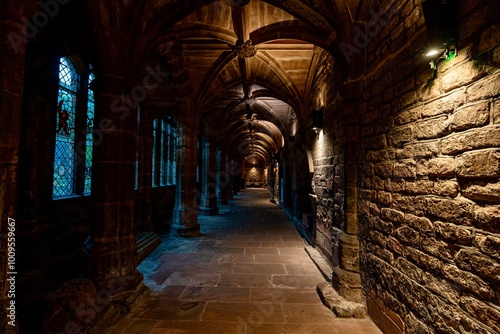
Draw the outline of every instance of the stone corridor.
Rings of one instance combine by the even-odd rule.
[[[220,216],[199,217],[203,237],[191,239],[165,238],[160,246],[140,264],[139,268],[151,293],[138,303],[133,311],[106,334],[159,334],[174,333],[235,334],[315,333],[320,334],[381,333],[369,319],[338,319],[322,303],[316,291],[317,284],[325,280],[304,250],[305,243],[296,231],[288,216],[277,206],[269,202],[269,192],[259,189],[245,189],[226,205],[220,207]]]

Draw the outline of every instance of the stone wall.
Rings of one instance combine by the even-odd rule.
[[[316,196],[316,233],[315,237],[316,245],[330,261],[334,267],[339,265],[338,249],[341,226],[345,220],[344,187],[345,189],[344,178],[343,121],[343,112],[340,99],[338,95],[340,87],[339,81],[331,78],[339,78],[338,72],[332,58],[326,53],[321,53],[313,89],[314,102],[312,102],[312,108],[324,107],[323,116],[323,130],[315,136],[312,143],[312,152],[314,168],[313,181],[313,192]],[[308,130],[314,133],[312,129]]]
[[[459,56],[452,60],[439,62],[437,73],[433,72],[423,58],[421,49],[425,36],[425,26],[420,4],[407,1],[385,30],[373,40],[367,50],[369,69],[363,78],[364,98],[359,108],[361,118],[358,213],[360,230],[363,284],[368,295],[369,314],[386,333],[496,333],[500,332],[500,125],[500,38],[498,26],[499,6],[495,1],[471,1],[459,3]]]

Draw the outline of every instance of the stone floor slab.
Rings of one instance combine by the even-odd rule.
[[[265,274],[287,274],[287,270],[283,264],[261,264],[250,263],[246,264],[235,264],[233,271],[234,273],[253,274],[258,274],[256,275]]]
[[[174,272],[164,283],[164,285],[180,285],[182,284],[188,286],[217,286],[221,277],[221,274],[215,273],[194,273],[178,272]]]
[[[179,300],[190,301],[213,301],[236,302],[250,302],[250,288],[217,287],[186,287],[182,294],[179,296]]]
[[[202,315],[201,320],[210,321],[233,322],[256,323],[284,323],[285,321],[282,309],[281,304],[267,304],[245,303],[233,303],[209,302],[206,307]]]
[[[328,309],[322,305],[316,304],[282,304],[283,312],[286,323],[295,323],[300,324],[304,323],[325,324],[330,324],[335,318],[332,312]]]
[[[221,278],[219,282],[218,286],[241,287],[249,287],[247,288],[256,287],[272,288],[272,275],[243,274],[221,274]]]
[[[205,307],[206,303],[202,302],[174,301],[167,301],[160,299],[146,298],[138,304],[133,313],[130,317],[140,319],[172,320],[196,321],[200,320],[200,317]]]
[[[246,323],[231,323],[211,322],[205,321],[193,322],[163,321],[165,322],[158,323],[154,329],[148,334],[186,334],[190,333],[195,334],[244,334],[246,333],[247,325]],[[142,333],[148,333],[147,331]]]
[[[300,303],[319,304],[320,299],[315,289],[300,290],[282,289],[275,288],[269,289],[264,289],[252,288],[250,297],[252,302],[256,302],[261,303],[261,302],[290,303]]]

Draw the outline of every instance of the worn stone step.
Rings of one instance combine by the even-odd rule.
[[[325,305],[332,310],[337,317],[342,318],[367,318],[367,309],[366,305],[360,303],[349,301],[340,296],[336,290],[332,287],[330,283],[320,283],[317,287],[318,294]]]
[[[327,282],[331,282],[332,280],[333,273],[333,269],[326,259],[325,259],[317,249],[311,246],[307,245],[305,247],[306,254],[307,253],[313,262],[317,267],[320,271],[323,276],[327,281]]]

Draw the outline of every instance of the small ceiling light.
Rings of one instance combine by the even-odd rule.
[[[440,52],[439,51],[435,49],[430,49],[432,50],[429,50],[426,54],[427,57],[431,57],[436,55]]]
[[[431,69],[437,69],[437,60],[442,59],[450,60],[457,56],[457,0],[423,0],[422,7],[426,25],[427,31],[426,41],[424,49],[424,56],[431,59],[430,63]]]

